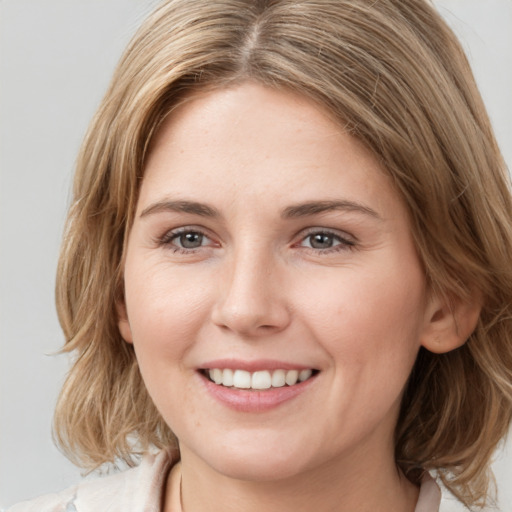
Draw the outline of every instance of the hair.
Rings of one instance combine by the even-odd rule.
[[[442,355],[421,349],[405,391],[395,435],[397,464],[414,483],[422,470],[436,470],[449,489],[466,505],[484,505],[489,498],[491,455],[509,428],[512,412],[512,204],[508,174],[466,58],[456,37],[427,0],[173,0],[163,2],[140,28],[121,59],[105,97],[90,126],[78,158],[72,199],[59,262],[56,293],[59,318],[67,340],[64,349],[76,355],[60,396],[55,417],[55,434],[58,443],[74,462],[89,469],[119,459],[135,465],[139,453],[176,444],[176,440],[151,401],[142,380],[132,346],[124,342],[118,330],[116,304],[123,299],[123,254],[134,213],[149,146],[163,119],[196,90],[227,87],[249,80],[270,87],[293,91],[317,103],[379,158],[408,208],[415,242],[432,292],[461,301],[470,301],[477,293],[483,304],[478,325],[463,347]]]

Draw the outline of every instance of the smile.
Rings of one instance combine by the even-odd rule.
[[[266,370],[251,372],[239,369],[227,369],[213,368],[204,371],[204,375],[217,385],[231,388],[244,389],[262,390],[287,386],[292,386],[309,379],[318,372],[312,369],[294,370],[290,370],[278,369],[270,371]]]

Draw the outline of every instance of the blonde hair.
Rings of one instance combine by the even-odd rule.
[[[123,341],[117,327],[116,304],[123,296],[121,263],[126,239],[131,225],[149,145],[162,120],[193,91],[208,87],[224,87],[246,80],[295,91],[315,101],[379,157],[409,207],[415,239],[432,291],[465,301],[477,293],[483,297],[483,308],[476,330],[461,348],[440,356],[421,349],[406,390],[396,431],[396,461],[413,482],[422,470],[437,469],[447,486],[467,505],[484,504],[488,495],[490,457],[510,425],[512,410],[512,204],[507,172],[467,61],[456,38],[427,0],[170,0],[162,3],[140,28],[120,62],[105,97],[89,129],[78,158],[73,199],[64,236],[57,281],[57,307],[67,341],[64,350],[77,354],[60,396],[55,419],[56,439],[74,462],[89,468],[120,458],[134,464],[137,453],[176,442],[145,390],[132,347]]]

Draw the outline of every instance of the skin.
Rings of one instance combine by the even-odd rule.
[[[272,90],[251,82],[234,87],[197,94],[165,120],[151,148],[125,256],[125,303],[119,305],[119,327],[124,340],[133,343],[146,386],[163,417],[179,439],[182,458],[182,502],[184,511],[384,511],[413,511],[419,491],[396,470],[393,435],[403,390],[421,345],[442,352],[461,344],[461,336],[454,331],[453,311],[428,294],[424,273],[413,242],[406,208],[376,158],[363,145],[336,125],[314,103],[290,92]],[[219,357],[247,361],[274,359],[320,370],[305,392],[269,410],[257,412],[236,411],[215,399],[206,389],[199,368]],[[319,212],[296,205],[337,201],[342,205]],[[183,248],[183,230],[196,237],[197,248]],[[176,209],[184,201],[206,205],[217,214],[196,208]],[[323,235],[327,246],[319,247],[312,235]]]

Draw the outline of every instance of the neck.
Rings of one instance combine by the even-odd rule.
[[[185,451],[182,455],[181,476],[182,501],[183,512],[262,512],[308,512],[312,510],[319,512],[352,512],[356,510],[360,512],[413,512],[418,496],[418,489],[404,477],[394,464],[393,457],[387,457],[388,463],[377,463],[381,457],[372,457],[372,464],[361,464],[360,460],[355,460],[342,464],[335,460],[329,464],[282,479],[267,481],[251,481],[235,479],[216,471],[194,455]]]

